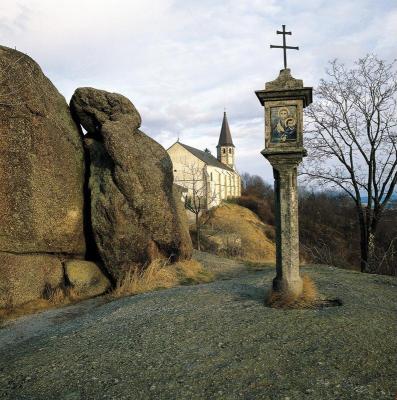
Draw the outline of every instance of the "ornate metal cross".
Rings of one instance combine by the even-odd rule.
[[[285,29],[285,25],[282,25],[283,30],[281,31],[276,31],[277,34],[282,34],[283,36],[283,44],[282,46],[274,45],[270,45],[270,48],[282,48],[284,53],[284,69],[288,68],[287,67],[287,57],[286,50],[288,49],[292,49],[299,50],[299,47],[287,46],[286,43],[286,36],[284,35],[290,35],[292,34],[290,30],[288,33]]]

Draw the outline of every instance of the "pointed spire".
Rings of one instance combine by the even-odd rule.
[[[234,146],[231,135],[230,130],[227,119],[226,112],[225,110],[224,112],[222,126],[219,139],[218,146],[216,147],[223,146]]]

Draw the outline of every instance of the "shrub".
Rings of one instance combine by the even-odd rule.
[[[119,297],[129,295],[135,295],[141,293],[168,288],[183,284],[190,284],[210,282],[213,278],[212,274],[205,270],[201,263],[194,260],[187,260],[169,264],[167,260],[156,260],[150,264],[143,270],[132,268],[126,273],[122,279],[117,282],[115,288],[110,295],[112,297]]]
[[[265,223],[265,224],[274,225],[275,222],[274,217],[274,213],[270,204],[268,200],[262,199],[257,197],[253,195],[242,195],[241,197],[235,198],[230,200],[230,201],[243,207],[247,208],[253,212],[259,217],[261,221]]]

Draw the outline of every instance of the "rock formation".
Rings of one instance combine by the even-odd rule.
[[[25,255],[21,254],[15,255],[11,253],[0,252],[0,308],[5,307],[14,307],[27,302],[43,297],[51,291],[63,283],[63,269],[62,264],[59,258],[45,254]]]
[[[70,115],[67,103],[33,60],[26,55],[15,50],[0,46],[0,231],[0,251],[19,253],[61,253],[75,255],[85,255],[85,243],[83,231],[83,200],[84,158],[82,140],[78,129]]]
[[[128,99],[120,95],[90,88],[80,88],[75,91],[70,104],[71,110],[75,118],[88,132],[85,144],[89,150],[90,160],[91,224],[97,247],[101,258],[112,277],[119,280],[129,268],[142,268],[153,260],[159,258],[183,259],[191,257],[192,247],[190,239],[182,220],[185,216],[178,213],[173,191],[173,176],[171,160],[163,147],[139,130],[141,118],[134,106]]]
[[[85,256],[94,254],[105,265],[109,277],[117,281],[131,268],[142,268],[156,258],[175,260],[191,258],[192,247],[186,224],[184,211],[180,209],[179,201],[174,198],[172,163],[167,153],[162,147],[139,130],[141,119],[133,104],[123,96],[89,88],[77,89],[72,100],[74,119],[65,100],[33,60],[21,52],[0,45],[0,307],[14,307],[53,293],[56,288],[71,286],[84,297],[98,295],[109,289],[110,283],[95,263],[84,261]],[[80,123],[88,132],[85,151]]]
[[[110,287],[110,282],[103,274],[98,266],[93,262],[81,260],[71,260],[66,262],[65,263],[65,274],[70,285],[74,288],[76,295],[82,298],[92,297],[105,293]]]
[[[24,54],[0,45],[0,307],[6,304],[17,305],[40,297],[48,287],[55,287],[61,283],[63,271],[61,261],[53,255],[60,254],[64,257],[83,257],[85,252],[85,240],[83,230],[83,207],[84,155],[81,134],[71,116],[67,103],[33,60]]]

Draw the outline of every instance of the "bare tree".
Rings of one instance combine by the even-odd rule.
[[[206,223],[200,218],[203,213],[208,211],[208,209],[211,204],[216,198],[216,193],[211,191],[208,183],[206,170],[198,163],[189,163],[187,162],[183,164],[182,173],[182,178],[174,182],[188,189],[188,192],[185,197],[185,208],[194,214],[195,218],[197,249],[201,250],[201,226]]]
[[[253,195],[260,198],[273,198],[274,193],[273,190],[273,186],[263,180],[260,176],[256,175],[252,175],[246,172],[241,175],[242,183],[242,195]]]
[[[315,93],[316,101],[306,109],[307,122],[305,131],[306,145],[309,150],[309,156],[303,167],[303,173],[309,181],[316,181],[324,186],[337,188],[347,193],[354,202],[360,228],[361,268],[362,272],[370,272],[373,268],[375,244],[375,234],[385,209],[396,187],[397,177],[397,142],[396,129],[397,73],[395,69],[395,62],[389,64],[373,55],[368,55],[357,61],[352,69],[348,69],[336,60],[331,62],[327,72],[328,78],[321,80]]]

